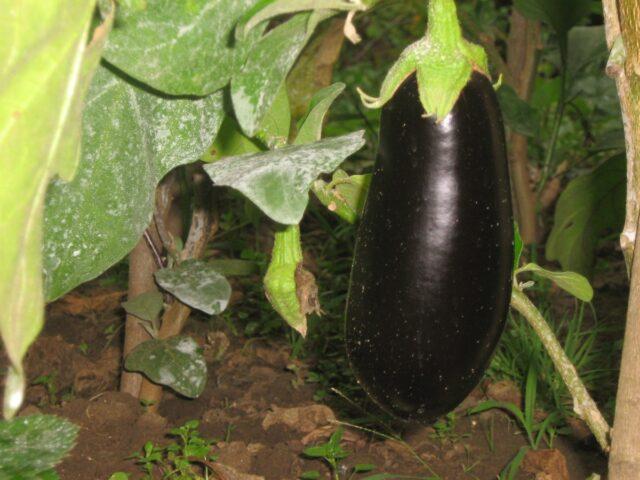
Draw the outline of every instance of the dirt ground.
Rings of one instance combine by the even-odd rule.
[[[350,421],[340,417],[327,405],[314,401],[315,386],[304,381],[308,365],[290,359],[290,346],[283,340],[237,337],[221,324],[191,321],[189,333],[203,346],[208,361],[209,377],[205,392],[197,400],[188,400],[166,391],[158,414],[148,413],[135,398],[117,391],[123,314],[120,304],[126,293],[116,287],[104,287],[92,282],[48,306],[45,330],[28,355],[27,367],[31,384],[23,414],[42,412],[64,416],[82,427],[77,445],[57,469],[62,480],[106,479],[116,471],[130,472],[135,479],[143,475],[133,459],[127,459],[148,441],[168,443],[167,431],[192,419],[200,420],[200,431],[205,438],[219,439],[214,448],[218,463],[228,466],[228,479],[257,479],[276,480],[297,479],[304,471],[319,470],[322,478],[330,478],[327,466],[320,461],[303,457],[305,447],[326,441],[340,421]],[[426,478],[436,473],[442,479],[493,479],[526,442],[513,420],[496,410],[472,417],[460,413],[455,428],[439,439],[432,427],[400,426],[405,444],[346,427],[342,446],[351,453],[343,462],[342,471],[347,473],[354,464],[373,463],[376,469],[355,479],[382,472]],[[532,454],[525,459],[518,479],[582,480],[594,472],[602,473],[607,463],[590,442],[570,437],[559,437],[554,444],[555,449]],[[484,383],[462,405],[467,408],[486,398],[514,395],[509,386]]]

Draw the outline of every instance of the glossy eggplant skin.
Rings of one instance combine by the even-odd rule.
[[[510,297],[513,256],[513,226],[509,179],[502,119],[493,87],[485,76],[475,72],[449,115],[440,123],[426,117],[419,99],[415,76],[409,77],[382,111],[379,152],[357,236],[346,313],[346,339],[348,356],[357,379],[366,392],[385,410],[402,419],[429,422],[456,407],[478,383],[490,361],[505,324]]]

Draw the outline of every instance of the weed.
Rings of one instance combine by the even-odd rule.
[[[431,435],[431,437],[438,440],[442,444],[448,441],[451,443],[456,443],[462,439],[470,436],[470,434],[459,434],[455,432],[458,419],[456,414],[452,411],[432,425],[435,431]]]
[[[145,473],[144,480],[153,480],[154,471],[159,470],[162,474],[162,478],[168,480],[192,480],[209,479],[212,472],[210,465],[216,458],[210,453],[214,442],[201,437],[198,431],[199,424],[198,420],[190,420],[180,427],[170,430],[169,435],[176,438],[175,442],[163,447],[158,446],[150,442],[146,443],[141,452],[135,453],[132,457]]]
[[[339,426],[326,443],[306,448],[303,453],[307,457],[325,460],[330,469],[332,480],[352,480],[356,475],[369,473],[377,467],[373,464],[365,463],[361,464],[357,464],[350,468],[341,464],[341,461],[348,457],[349,453],[341,447],[340,443],[344,432],[343,426]],[[423,480],[436,480],[436,477],[422,477],[398,475],[385,473],[380,473],[361,478],[365,480],[408,479]],[[304,472],[300,478],[302,480],[313,480],[321,478],[320,472],[315,470]]]
[[[58,396],[59,390],[56,381],[57,374],[56,372],[46,375],[42,375],[36,378],[32,383],[32,385],[42,385],[45,387],[49,400],[49,405],[56,405],[59,399]]]
[[[482,402],[468,411],[470,415],[479,413],[496,408],[505,410],[511,414],[517,421],[519,425],[525,432],[530,447],[534,449],[538,449],[543,438],[548,446],[552,447],[553,440],[556,434],[556,428],[557,424],[561,419],[558,412],[553,412],[541,421],[535,420],[535,410],[537,391],[538,374],[535,364],[531,363],[528,371],[525,388],[524,412],[518,406],[511,402],[501,402],[493,400]]]

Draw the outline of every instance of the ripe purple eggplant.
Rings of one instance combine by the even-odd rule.
[[[439,122],[425,115],[420,101],[415,74],[407,78],[382,110],[379,151],[357,236],[346,314],[346,340],[348,356],[357,379],[367,393],[385,410],[402,419],[429,422],[453,409],[476,387],[489,363],[505,324],[511,291],[513,256],[513,226],[509,179],[502,118],[492,84],[486,76],[474,71],[449,114]]]

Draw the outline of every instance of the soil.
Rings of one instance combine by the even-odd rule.
[[[340,421],[351,422],[330,407],[314,400],[315,386],[303,380],[309,366],[298,360],[290,360],[291,348],[285,340],[246,338],[234,335],[222,324],[191,321],[189,333],[204,347],[209,369],[207,387],[199,399],[191,400],[165,392],[158,414],[148,412],[135,398],[117,391],[121,349],[121,335],[124,312],[119,308],[126,292],[94,282],[84,286],[48,307],[45,330],[28,354],[27,369],[31,381],[23,414],[42,412],[64,416],[81,427],[77,445],[57,469],[62,480],[106,479],[116,471],[130,472],[135,479],[143,474],[130,456],[149,441],[159,444],[168,444],[167,431],[190,420],[200,420],[200,433],[206,438],[217,439],[214,448],[218,464],[228,466],[226,479],[296,480],[304,472],[317,469],[323,478],[331,478],[327,465],[301,454],[306,447],[326,441]],[[463,410],[490,396],[497,399],[514,395],[509,385],[484,383],[463,403],[454,429],[438,437],[433,427],[401,425],[404,444],[353,428],[346,427],[342,446],[351,453],[342,463],[342,472],[348,473],[355,464],[372,463],[377,467],[370,473],[353,475],[354,479],[385,472],[395,479],[404,474],[426,479],[435,473],[443,479],[493,479],[527,442],[511,417],[495,410],[471,417],[464,415]],[[555,440],[553,449],[527,455],[517,479],[583,480],[593,472],[603,473],[607,462],[590,442],[563,435]]]

